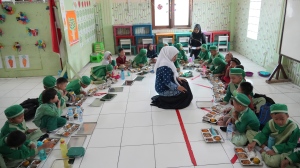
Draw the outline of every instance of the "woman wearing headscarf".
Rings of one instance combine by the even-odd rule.
[[[144,64],[147,64],[147,56],[146,58],[147,50],[145,49],[141,49],[139,54],[135,57],[132,63],[133,68],[140,68],[146,65]]]
[[[154,47],[153,44],[149,43],[151,44],[148,44],[147,49],[147,58],[150,58],[150,62],[153,63],[157,62],[156,61],[155,57],[157,57],[157,54],[155,50],[154,51]]]
[[[110,51],[106,51],[104,54],[104,58],[102,62],[102,65],[106,65],[111,64],[114,68],[116,65],[116,61],[114,60],[112,60],[112,55]]]
[[[159,95],[152,97],[152,101],[151,105],[154,106],[165,109],[182,109],[186,107],[192,102],[193,96],[189,86],[188,82],[184,79],[179,78],[178,75],[177,70],[174,64],[177,58],[177,55],[179,52],[175,47],[171,46],[167,46],[162,48],[160,52],[154,69],[156,73],[155,90]]]
[[[197,59],[201,49],[201,45],[204,44],[206,44],[206,39],[204,34],[202,33],[201,28],[199,24],[196,24],[190,38],[189,45],[192,47],[190,55],[192,58],[193,54],[196,60]]]
[[[104,83],[106,81],[106,77],[110,76],[112,72],[113,68],[114,67],[110,64],[106,65],[104,65],[96,66],[91,68],[90,77],[90,79],[94,81],[93,83],[98,84]]]

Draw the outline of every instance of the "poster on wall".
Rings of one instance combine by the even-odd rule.
[[[15,56],[11,55],[12,56],[5,56],[5,60],[7,69],[16,68],[16,65]]]
[[[4,68],[3,67],[2,58],[0,56],[0,69]]]
[[[78,42],[79,42],[78,28],[77,23],[76,14],[74,10],[72,11],[66,11],[66,16],[68,31],[68,37],[70,46],[71,46],[77,43]]]
[[[29,56],[27,55],[19,55],[20,68],[29,68],[30,67]]]

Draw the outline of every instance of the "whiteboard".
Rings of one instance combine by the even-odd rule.
[[[285,19],[283,30],[282,38],[281,51],[281,55],[283,55],[295,60],[300,61],[300,0],[287,0],[286,10]]]

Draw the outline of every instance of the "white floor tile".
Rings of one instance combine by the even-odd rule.
[[[293,100],[298,103],[300,103],[300,93],[286,93],[284,94]]]
[[[3,97],[12,98],[10,97],[20,98],[24,96],[22,95],[24,95],[30,91],[31,90],[27,90],[21,89],[23,90],[16,89],[14,89],[10,91],[9,92],[2,96]]]
[[[37,87],[38,83],[29,83],[30,81],[29,82],[25,82],[21,84],[19,89],[32,89],[36,87]]]
[[[123,128],[125,116],[125,114],[109,114],[105,115],[100,115],[98,119],[98,122],[96,128]]]
[[[2,97],[6,94],[12,90],[10,90],[5,88],[1,88],[0,91],[0,97]],[[0,86],[2,87],[1,84]]]
[[[127,92],[120,92],[115,94],[117,94],[117,96],[110,101],[111,103],[126,102],[128,101],[129,93]]]
[[[101,111],[101,114],[110,114],[119,113],[124,114],[126,112],[127,106],[127,102],[121,102],[117,103],[109,102],[105,102]]]
[[[271,97],[275,102],[276,103],[284,103],[282,104],[287,103],[296,103],[295,101],[284,94],[268,94],[268,97]]]
[[[150,90],[149,92],[134,92],[129,94],[128,102],[129,100],[129,102],[134,101],[147,101],[151,100],[150,94]]]
[[[84,116],[91,115],[99,115],[101,111],[102,106],[98,107],[92,107],[88,105],[90,104],[83,103],[83,105],[81,106],[84,110],[83,116],[84,114]]]
[[[153,137],[152,126],[148,127],[138,127],[128,128],[124,128],[123,132],[122,141],[122,146],[135,145],[153,145]]]
[[[137,112],[151,112],[151,108],[150,103],[152,102],[148,101],[138,101],[134,102],[128,102],[127,106],[126,113]]]
[[[181,117],[183,121],[183,123],[201,123],[204,115],[207,113],[200,109],[192,110],[187,110],[183,109],[181,110],[180,111]]]
[[[179,123],[175,110],[167,110],[169,111],[153,112],[152,111],[152,115],[153,125],[166,125],[175,124],[179,124]]]
[[[281,93],[281,92],[271,85],[266,85],[264,86],[255,86],[255,88],[257,92],[257,93],[262,94],[270,94],[274,93],[272,94],[277,93]]]
[[[293,84],[289,83],[282,83],[278,84],[272,84],[272,86],[273,86],[277,89],[283,93],[293,93],[297,92],[298,93],[300,92],[300,88],[297,86]]]
[[[130,88],[130,93],[139,92],[150,92],[150,86],[148,85],[135,85],[136,83],[135,81],[134,83]]]
[[[89,144],[88,146],[89,148],[94,147],[115,147],[120,146],[121,143],[122,131],[124,129],[120,128],[117,128],[113,129],[95,129]]]
[[[211,128],[209,127],[211,126],[206,123],[196,123],[194,124],[184,124],[185,129],[189,139],[189,141],[200,141],[204,140],[204,139],[201,133],[201,129],[207,128]]]
[[[39,89],[36,88],[31,90],[30,91],[23,96],[23,97],[32,98],[38,98],[39,96],[44,90],[43,88],[39,88]]]
[[[199,166],[195,166],[195,168],[233,168],[233,165],[231,164],[213,164],[211,165]]]
[[[23,83],[16,82],[16,83],[10,81],[6,82],[6,83],[1,85],[1,87],[6,89],[9,90],[16,89],[16,88],[20,89],[21,87],[19,86]]]
[[[1,101],[0,106],[1,107],[5,108],[15,104],[20,98],[6,98],[2,97],[1,99],[0,97],[0,103]]]
[[[143,113],[127,113],[125,119],[125,123],[124,127],[128,127],[145,126],[150,126],[152,125],[151,112],[147,112]]]
[[[167,143],[181,142],[184,142],[184,138],[182,132],[182,131],[179,125],[168,125],[164,126],[153,126],[154,139],[154,143],[156,144]]]
[[[293,117],[294,116],[300,116],[300,110],[299,112],[300,107],[300,104],[296,103],[290,103],[292,104],[289,103],[285,104],[289,107],[288,108],[289,115]]]

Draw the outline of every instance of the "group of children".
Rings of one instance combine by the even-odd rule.
[[[24,118],[24,108],[20,105],[13,105],[7,108],[4,112],[7,118],[7,120],[1,129],[0,138],[0,168],[9,167],[16,167],[25,159],[33,157],[37,154],[39,150],[49,148],[53,146],[52,142],[48,142],[38,147],[36,145],[37,141],[41,141],[50,136],[47,134],[65,125],[67,121],[64,117],[61,117],[62,111],[66,106],[66,102],[73,102],[77,99],[86,94],[82,89],[87,87],[91,83],[91,79],[86,76],[82,76],[82,78],[74,80],[68,84],[68,80],[64,78],[58,78],[57,80],[52,76],[47,76],[43,79],[44,91],[40,94],[39,99],[40,106],[37,109],[33,122],[39,129],[29,129],[26,125]]]

